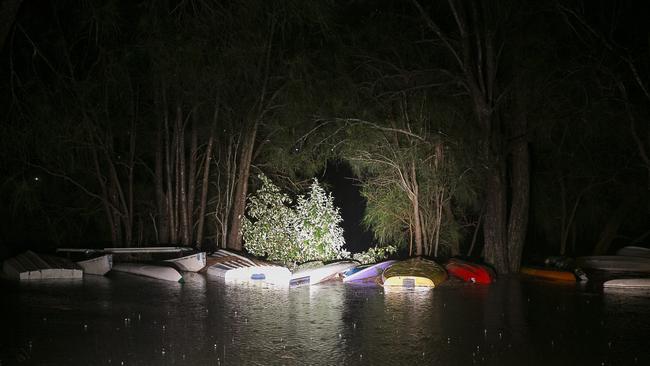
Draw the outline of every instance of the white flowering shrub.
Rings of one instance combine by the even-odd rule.
[[[353,255],[353,259],[360,262],[362,264],[368,264],[380,262],[388,257],[388,255],[393,254],[397,251],[397,247],[390,245],[383,247],[379,247],[369,248],[366,252],[356,253]]]
[[[256,193],[248,198],[247,208],[247,214],[242,221],[242,231],[245,247],[249,253],[260,256],[265,256],[270,260],[283,262],[287,254],[296,251],[294,228],[296,220],[294,210],[290,208],[291,200],[287,194],[285,194],[264,175],[259,175],[262,185]]]
[[[302,196],[298,197],[296,209],[296,238],[300,253],[297,263],[312,260],[326,261],[330,260],[348,258],[350,253],[343,249],[345,242],[341,225],[342,219],[338,208],[334,206],[332,195],[325,192],[316,179],[313,180],[308,197]]]
[[[334,207],[332,194],[327,194],[315,179],[308,196],[299,196],[294,209],[291,205],[291,199],[285,194],[264,175],[259,175],[263,185],[255,194],[250,196],[247,206],[247,216],[243,220],[242,230],[245,248],[252,254],[259,256],[265,256],[269,260],[282,262],[290,266],[308,261],[315,260],[325,261],[350,257],[349,253],[343,249],[344,244],[343,231],[340,225],[342,221],[338,208]]]

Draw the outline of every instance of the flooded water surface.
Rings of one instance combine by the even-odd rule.
[[[187,276],[185,284],[170,283],[117,273],[104,277],[87,276],[84,280],[23,283],[3,283],[0,304],[0,365],[426,365],[650,365],[650,294],[641,292],[589,290],[575,286],[513,278],[500,280],[489,287],[450,281],[429,292],[386,292],[379,286],[358,286],[336,283],[286,290],[277,290],[231,285],[200,275]]]

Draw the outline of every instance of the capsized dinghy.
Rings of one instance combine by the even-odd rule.
[[[393,264],[397,262],[396,260],[388,260],[382,262],[357,266],[348,270],[343,273],[343,282],[368,282],[380,278],[386,268]]]
[[[566,270],[551,268],[536,267],[522,266],[520,269],[520,273],[526,276],[555,281],[576,282],[576,277],[574,273],[570,271]]]
[[[445,269],[434,261],[418,257],[401,261],[392,265],[385,270],[383,274],[384,287],[390,288],[426,289],[436,287],[447,279],[447,273]]]
[[[281,287],[288,287],[291,275],[290,271],[285,267],[254,259],[245,256],[228,250],[220,249],[209,256],[207,272],[209,275],[224,279],[226,282],[256,284],[259,285],[269,285]]]
[[[68,259],[75,261],[83,270],[84,274],[99,275],[104,275],[112,269],[113,261],[113,255],[105,253],[100,249],[65,248],[58,248],[56,253],[66,253]]]
[[[174,267],[181,271],[190,272],[198,272],[206,266],[206,252],[201,252],[185,256],[178,258],[168,259],[163,261],[170,264]]]
[[[82,269],[74,263],[64,258],[41,254],[41,255],[28,251],[6,260],[3,262],[3,272],[10,278],[21,280],[62,279],[77,279],[82,278],[83,274]]]
[[[623,256],[639,257],[650,258],[650,249],[648,248],[636,246],[627,246],[620,249],[616,252],[616,255]]]
[[[627,279],[616,279],[607,281],[602,284],[605,289],[611,288],[622,289],[645,289],[650,290],[650,278],[629,278]]]
[[[99,275],[103,276],[112,269],[113,263],[113,258],[112,254],[105,254],[97,257],[79,261],[75,262],[83,269],[84,274]]]
[[[650,258],[639,257],[635,256],[628,256],[617,255],[613,256],[586,256],[577,258],[576,262],[576,266],[583,269],[589,269],[614,272],[627,272],[650,273]]]
[[[493,282],[495,276],[493,271],[487,266],[476,263],[470,262],[455,258],[451,258],[445,267],[449,274],[464,281],[481,284],[489,284]]]
[[[182,282],[182,276],[176,269],[166,266],[160,266],[136,263],[117,263],[113,265],[113,271],[133,274],[167,281],[178,282]]]
[[[338,275],[358,265],[358,262],[346,261],[339,261],[325,265],[321,265],[311,268],[299,269],[291,275],[290,287],[298,287],[308,285],[314,285],[334,278]]]

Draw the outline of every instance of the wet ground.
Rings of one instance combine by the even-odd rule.
[[[602,291],[599,286],[586,287],[514,278],[502,279],[489,287],[450,281],[430,292],[385,292],[382,287],[345,285],[337,283],[287,290],[273,290],[230,285],[199,275],[189,276],[184,284],[170,283],[118,273],[105,277],[88,276],[83,280],[0,284],[0,365],[491,365],[650,365],[650,293],[634,291]]]

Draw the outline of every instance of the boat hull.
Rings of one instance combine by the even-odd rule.
[[[629,279],[616,279],[607,281],[602,284],[605,289],[609,288],[618,289],[646,289],[650,290],[650,278],[631,278]]]
[[[80,261],[75,262],[83,269],[84,274],[98,275],[103,276],[112,269],[113,263],[113,256],[110,254],[106,254],[98,257]]]
[[[233,283],[280,287],[285,287],[289,286],[291,274],[287,268],[261,261],[252,259],[236,253],[222,249],[211,255],[208,259],[209,266],[207,270],[208,275],[215,277],[220,278],[229,283]]]
[[[650,258],[650,249],[648,248],[641,247],[635,246],[627,246],[622,248],[617,251],[616,255],[621,256],[639,257]]]
[[[288,286],[291,274],[287,268],[276,266],[257,266],[234,268],[230,268],[221,264],[217,264],[208,268],[208,274],[222,279],[227,282],[236,283],[261,284],[266,284],[276,286],[284,287]]]
[[[447,273],[445,269],[434,261],[420,258],[413,258],[401,261],[392,265],[385,270],[383,274],[383,286],[389,288],[396,287],[403,288],[424,289],[436,287],[447,279]]]
[[[524,266],[520,268],[520,273],[527,276],[532,277],[555,281],[576,282],[576,277],[573,272],[568,271],[564,270],[554,269],[540,268],[528,267]]]
[[[182,282],[182,275],[175,269],[171,267],[132,263],[117,263],[119,264],[114,264],[112,270],[118,272],[122,272],[146,277],[173,282]]]
[[[297,271],[291,275],[290,286],[295,287],[318,284],[334,278],[338,275],[356,266],[358,263],[346,261],[332,263],[314,268],[310,268]]]
[[[576,264],[579,268],[615,272],[627,272],[650,273],[650,258],[616,255],[614,256],[589,256],[577,258]]]
[[[347,271],[343,273],[343,282],[364,282],[371,281],[381,276],[386,268],[393,264],[397,262],[396,260],[388,260],[382,262],[364,266],[360,270],[349,273],[352,271]]]
[[[464,281],[481,284],[489,284],[493,282],[494,278],[494,274],[488,267],[478,264],[464,261],[457,259],[451,259],[446,265],[445,267],[449,274]]]
[[[81,268],[74,263],[66,259],[52,256],[41,255],[28,251],[12,258],[5,260],[3,264],[3,271],[7,277],[24,281],[48,279],[78,279],[83,277],[83,272]]]
[[[172,259],[165,260],[165,262],[172,264],[176,268],[181,271],[188,272],[197,272],[203,269],[206,265],[206,253],[204,252],[194,254],[190,255]]]

